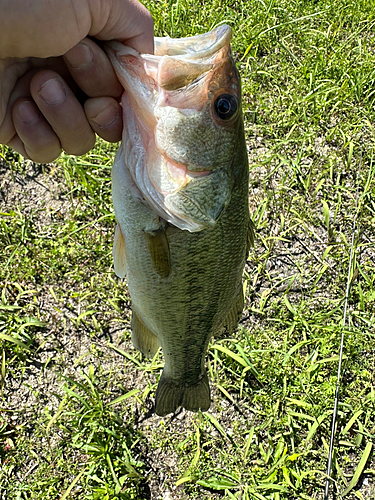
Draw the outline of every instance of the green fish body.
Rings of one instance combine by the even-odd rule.
[[[122,103],[124,111],[124,126],[123,141],[115,160],[112,173],[113,200],[117,222],[113,253],[116,274],[126,278],[132,303],[132,342],[146,356],[153,356],[161,345],[165,363],[156,394],[156,414],[165,416],[181,406],[191,411],[206,410],[210,407],[210,391],[205,365],[205,356],[210,338],[214,335],[230,335],[236,327],[243,308],[242,274],[252,233],[248,207],[248,164],[240,100],[240,81],[230,51],[230,27],[221,26],[212,32],[185,39],[156,39],[156,56],[140,55],[116,42],[107,49],[125,91]]]

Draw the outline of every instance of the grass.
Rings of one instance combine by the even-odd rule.
[[[153,13],[157,35],[186,36],[207,31],[223,21],[233,26],[233,50],[242,76],[245,124],[250,160],[249,202],[257,233],[257,242],[249,257],[244,276],[246,307],[237,333],[230,339],[212,339],[207,356],[214,399],[210,413],[190,415],[183,412],[174,417],[160,418],[152,415],[152,403],[163,360],[160,354],[147,362],[131,347],[129,301],[125,284],[114,277],[111,256],[114,221],[110,192],[110,170],[116,148],[100,141],[89,155],[79,158],[63,155],[55,165],[34,165],[1,146],[2,170],[0,209],[0,368],[0,489],[2,498],[11,499],[214,499],[260,500],[321,499],[323,495],[353,223],[356,218],[351,281],[330,498],[350,500],[375,498],[375,381],[374,377],[375,295],[375,171],[374,158],[375,6],[373,1],[222,1],[163,0],[145,3]]]

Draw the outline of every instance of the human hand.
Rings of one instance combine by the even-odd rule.
[[[62,149],[71,154],[81,155],[93,148],[96,133],[107,141],[115,142],[121,139],[122,113],[118,102],[123,90],[105,53],[92,38],[99,41],[117,39],[141,52],[153,53],[153,23],[150,13],[136,0],[72,0],[68,3],[57,0],[36,0],[29,2],[22,0],[0,1],[1,15],[0,22],[0,143],[8,145],[26,157],[41,163],[51,162],[58,157]]]

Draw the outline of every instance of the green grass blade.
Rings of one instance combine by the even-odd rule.
[[[60,500],[65,500],[69,498],[70,494],[75,486],[80,480],[86,472],[86,470],[84,469],[77,475],[79,476],[76,476],[67,489],[61,497]]]
[[[0,339],[2,339],[13,343],[25,349],[29,349],[29,348],[26,344],[15,338],[6,334],[0,333]]]
[[[360,477],[363,472],[370,455],[373,447],[373,442],[369,441],[366,446],[359,463],[351,480],[348,486],[344,491],[341,496],[346,496],[357,484],[360,478]]]
[[[249,366],[248,365],[244,359],[240,356],[224,346],[217,344],[211,345],[211,349],[215,349],[222,352],[234,360],[239,364],[245,367]]]
[[[129,398],[134,396],[140,392],[140,389],[134,389],[130,391],[123,395],[122,395],[108,403],[107,404],[108,406],[112,406],[113,405],[118,404],[123,401]]]

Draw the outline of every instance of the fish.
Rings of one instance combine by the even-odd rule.
[[[161,346],[164,358],[164,366],[155,395],[155,413],[160,416],[173,413],[180,407],[193,412],[206,411],[210,408],[211,396],[205,361],[210,338],[231,335],[236,328],[244,306],[242,275],[249,249],[255,237],[248,206],[248,161],[241,104],[241,88],[240,77],[231,52],[231,27],[222,24],[210,32],[185,38],[155,37],[155,54],[141,54],[117,41],[107,42],[106,50],[124,91],[121,100],[123,115],[122,141],[112,168],[112,198],[117,223],[113,248],[114,270],[120,278],[126,278],[132,305],[131,336],[133,344],[144,356],[153,357]]]

